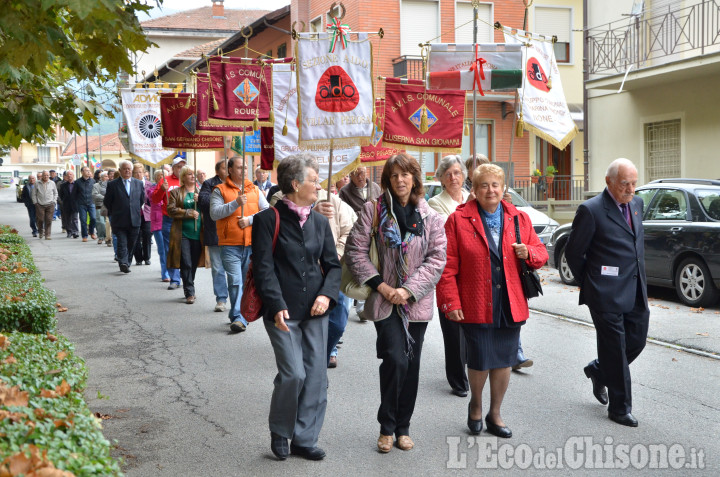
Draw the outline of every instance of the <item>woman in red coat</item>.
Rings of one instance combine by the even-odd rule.
[[[537,269],[547,261],[548,255],[545,247],[535,233],[529,217],[509,203],[502,200],[505,180],[503,169],[493,164],[482,164],[474,171],[472,183],[476,199],[460,205],[449,217],[445,225],[447,240],[447,263],[437,287],[438,307],[449,319],[461,323],[466,340],[468,360],[468,376],[472,395],[468,413],[468,426],[474,435],[482,431],[482,394],[486,379],[490,377],[490,407],[485,419],[488,432],[499,437],[511,437],[512,433],[501,418],[500,409],[509,381],[512,365],[516,363],[520,327],[530,315],[520,279],[520,260],[524,260],[530,268]],[[515,216],[519,222],[521,244],[515,237]]]

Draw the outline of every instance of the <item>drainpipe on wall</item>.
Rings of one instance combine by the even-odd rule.
[[[589,78],[589,43],[588,20],[588,0],[583,0],[583,131],[584,147],[583,154],[584,160],[583,164],[584,170],[584,190],[589,191],[589,132],[588,134],[589,126],[588,101],[587,82]]]

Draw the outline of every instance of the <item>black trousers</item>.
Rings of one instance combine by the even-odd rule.
[[[409,323],[409,331],[414,341],[412,348],[412,360],[408,357],[405,331],[400,317],[394,309],[392,314],[386,319],[375,323],[377,334],[376,346],[378,359],[382,360],[379,370],[381,401],[377,417],[381,427],[380,433],[384,435],[409,435],[409,426],[415,405],[419,383],[420,362],[422,347],[428,322]]]
[[[193,240],[183,237],[181,243],[180,274],[182,281],[184,293],[186,298],[190,296],[195,296],[194,280],[198,262],[201,252],[201,242],[198,240]]]
[[[26,208],[28,213],[30,226],[33,234],[37,234],[38,231],[36,223],[36,206],[33,204],[29,205],[29,207],[26,203]]]
[[[465,369],[467,362],[467,354],[465,337],[460,323],[447,319],[444,313],[438,310],[441,329],[444,343],[445,365],[445,371],[447,380],[451,388],[454,390],[469,391],[469,384]]]
[[[590,363],[590,371],[597,380],[608,388],[609,405],[608,411],[618,414],[630,413],[632,409],[630,364],[638,357],[645,346],[649,327],[649,311],[644,304],[641,290],[637,290],[635,305],[632,310],[626,313],[607,313],[590,310],[596,331],[598,358]]]
[[[134,250],[134,257],[136,262],[150,261],[151,256],[151,240],[152,236],[151,227],[151,222],[143,220],[140,229],[138,238]]]
[[[113,227],[112,231],[117,236],[117,256],[119,265],[125,264],[125,265],[130,266],[132,262],[131,252],[134,248],[139,234],[139,227],[135,227],[119,228]]]

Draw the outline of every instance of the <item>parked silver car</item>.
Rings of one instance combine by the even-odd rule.
[[[530,218],[536,233],[543,243],[547,243],[554,231],[558,227],[559,223],[542,212],[534,208],[513,189],[508,189],[512,199],[512,204],[527,214]],[[438,181],[430,181],[424,183],[426,200],[435,196],[442,192],[442,184]]]

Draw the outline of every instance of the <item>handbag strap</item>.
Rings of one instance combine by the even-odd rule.
[[[516,243],[520,244],[522,243],[521,239],[518,216],[516,215],[514,216],[514,220],[516,239]]]
[[[522,242],[520,233],[518,216],[515,214],[514,219],[516,238],[516,243],[521,244]],[[530,271],[525,260],[517,258],[520,262],[521,270],[521,274],[526,274]]]
[[[274,207],[272,207],[274,211],[276,220],[275,223],[275,227],[272,246],[272,252],[274,253],[275,248],[277,240],[279,234],[280,222],[280,218],[278,210]]]

